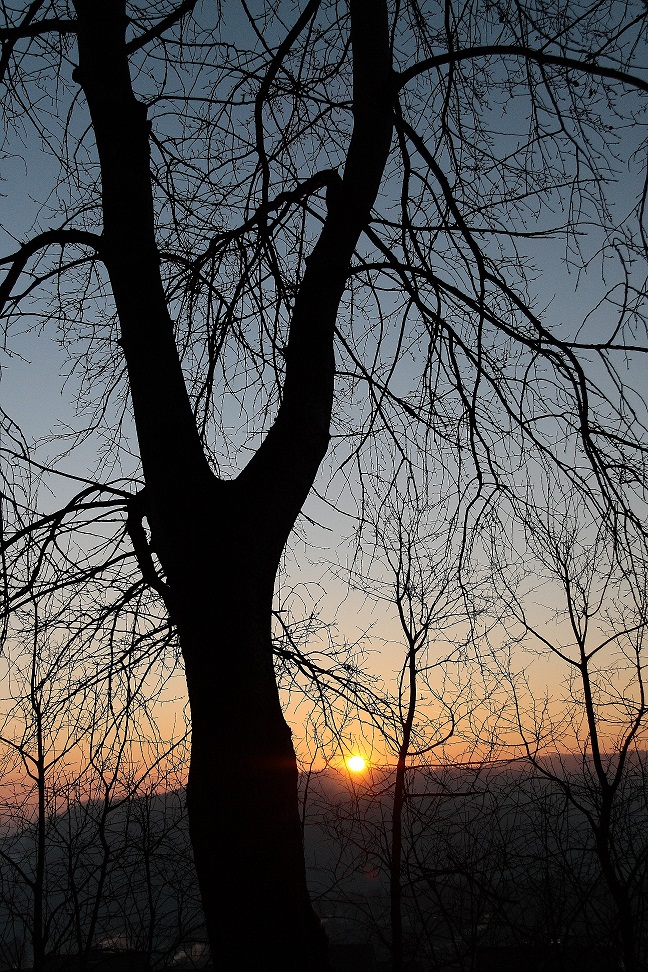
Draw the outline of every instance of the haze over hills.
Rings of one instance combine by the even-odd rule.
[[[615,912],[604,884],[586,816],[566,800],[564,788],[541,776],[526,763],[464,767],[418,767],[408,772],[408,797],[403,818],[403,854],[401,874],[405,936],[409,955],[418,957],[423,969],[460,968],[481,949],[557,943],[609,947],[615,943]],[[188,836],[183,790],[136,798],[111,807],[89,802],[45,822],[46,864],[43,891],[51,952],[72,953],[93,946],[151,951],[154,968],[206,962],[205,937]],[[302,777],[307,873],[316,906],[332,942],[372,943],[383,962],[389,955],[389,853],[394,769],[374,768],[353,778],[345,771],[328,770]],[[18,832],[6,827],[0,850],[4,864],[0,895],[0,970],[30,966],[29,925],[33,911],[33,891],[28,884],[37,835],[34,827]],[[639,925],[645,935],[645,880],[648,827],[644,754],[635,755],[618,810],[617,833],[626,835],[616,848],[634,874],[631,891]],[[574,756],[562,759],[562,772],[584,801],[591,790],[591,769]]]

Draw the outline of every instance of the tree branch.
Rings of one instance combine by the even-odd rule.
[[[33,23],[24,23],[17,27],[8,27],[0,28],[0,41],[12,43],[19,39],[30,38],[53,32],[61,34],[75,33],[77,29],[77,24],[75,20],[71,20],[59,18],[51,18]]]
[[[28,9],[21,23],[15,27],[6,27],[0,28],[0,42],[2,46],[2,52],[0,56],[0,83],[4,78],[17,40],[24,38],[30,38],[54,31],[60,33],[67,33],[75,31],[75,21],[53,18],[32,24],[33,19],[43,5],[44,0],[34,0]]]
[[[160,270],[160,259],[157,246],[150,164],[150,129],[145,105],[135,97],[130,76],[125,37],[126,24],[125,0],[74,0],[79,22],[79,66],[74,73],[86,96],[95,135],[101,170],[102,207],[104,223],[102,256],[109,275],[121,327],[121,340],[126,360],[142,464],[151,507],[152,531],[166,514],[179,531],[179,512],[193,491],[191,514],[195,514],[214,480],[199,437],[180,362]]]
[[[329,187],[335,180],[339,180],[339,175],[335,169],[325,169],[297,184],[294,189],[284,191],[274,198],[259,206],[251,216],[238,226],[218,234],[211,239],[205,251],[193,261],[179,259],[179,262],[194,268],[197,273],[207,260],[212,257],[227,243],[242,236],[264,221],[269,214],[283,207],[298,202],[325,187]],[[173,259],[178,259],[178,255],[173,255]]]
[[[130,54],[144,46],[150,41],[159,37],[168,29],[178,22],[196,6],[197,0],[184,0],[177,9],[169,14],[152,27],[145,31],[140,35],[130,41],[126,44],[126,52]]]
[[[63,249],[66,245],[73,244],[92,247],[99,254],[101,250],[101,237],[93,233],[87,231],[71,229],[55,229],[41,233],[26,243],[16,252],[6,257],[0,259],[0,266],[10,264],[9,269],[0,287],[0,314],[4,308],[13,288],[29,259],[40,250],[52,245],[60,245]]]
[[[546,66],[556,66],[578,71],[596,77],[618,81],[628,86],[648,92],[648,81],[614,68],[603,67],[591,62],[551,54],[516,45],[495,45],[491,46],[479,46],[450,52],[425,59],[402,72],[396,74],[395,79],[396,89],[399,90],[415,77],[430,70],[447,65],[453,65],[462,61],[483,58],[509,56],[522,58]]]
[[[169,587],[158,575],[153,559],[151,550],[142,521],[147,514],[145,503],[145,491],[144,489],[127,500],[127,514],[126,529],[130,537],[137,562],[144,582],[159,594],[167,606],[170,593]]]
[[[253,491],[248,504],[266,521],[270,509],[278,528],[271,543],[283,545],[305,500],[328,445],[334,385],[334,333],[338,309],[348,277],[351,260],[361,233],[367,228],[390,148],[393,126],[393,93],[387,5],[383,0],[354,0],[350,3],[353,64],[353,127],[343,177],[330,175],[327,197],[328,212],[317,244],[306,261],[306,269],[296,298],[286,353],[286,372],[282,402],[274,424],[254,457],[238,478],[238,484]],[[271,554],[279,555],[279,546]]]
[[[255,101],[255,116],[256,144],[262,175],[262,212],[268,205],[269,169],[264,143],[263,120],[263,107],[273,81],[277,74],[285,57],[286,57],[295,41],[304,28],[317,13],[321,0],[309,0],[302,13],[284,39],[272,59],[260,86]]]

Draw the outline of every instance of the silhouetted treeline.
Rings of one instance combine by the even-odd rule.
[[[589,970],[621,968],[616,911],[602,875],[588,819],[555,783],[526,762],[461,767],[419,767],[408,770],[402,873],[405,961],[411,969],[475,972],[498,968]],[[188,837],[184,791],[131,797],[107,814],[99,802],[81,802],[47,821],[46,888],[47,953],[80,955],[79,969],[90,968],[97,949],[132,949],[148,955],[151,969],[205,966],[209,958]],[[309,886],[332,943],[371,943],[383,967],[389,968],[389,827],[394,771],[378,768],[359,778],[331,771],[310,775],[305,820],[305,840]],[[27,877],[39,829],[34,825],[5,830],[1,848],[4,861],[1,890],[0,969],[30,968],[30,923],[33,919],[33,890]],[[646,956],[646,857],[648,822],[645,754],[638,753],[626,775],[616,825],[625,838],[622,855],[642,959]],[[571,757],[562,761],[562,773],[574,789],[587,790],[589,768]]]

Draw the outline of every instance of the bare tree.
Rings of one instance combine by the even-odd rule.
[[[143,811],[147,787],[161,794],[171,786],[177,789],[186,769],[186,731],[181,731],[174,740],[155,738],[155,681],[151,665],[124,664],[95,667],[90,651],[72,664],[79,631],[71,631],[72,646],[63,635],[61,617],[54,611],[47,611],[48,623],[41,623],[37,609],[45,606],[45,598],[36,598],[39,608],[22,603],[21,613],[31,616],[31,644],[17,639],[15,629],[5,645],[6,691],[0,737],[3,795],[0,853],[4,874],[0,906],[4,942],[2,958],[12,966],[44,969],[49,952],[78,955],[81,969],[87,967],[90,955],[121,919],[123,924],[127,897],[133,905],[139,899],[132,876],[128,882],[128,864],[148,878],[148,900],[152,897],[149,841],[136,839],[127,819],[129,807],[151,826],[160,842],[174,823],[155,828]],[[134,654],[125,643],[135,632],[112,632],[112,648],[116,654]],[[147,924],[150,940],[157,920],[150,906]],[[177,871],[187,868],[188,861],[174,854]]]
[[[624,967],[633,972],[644,967],[638,910],[648,854],[643,816],[636,811],[643,791],[647,708],[644,672],[647,613],[646,559],[641,548],[631,557],[626,545],[599,522],[592,522],[575,501],[566,504],[558,516],[534,516],[526,525],[525,552],[539,567],[533,583],[522,582],[511,596],[511,610],[519,627],[511,635],[539,657],[548,656],[561,665],[563,699],[549,702],[533,690],[530,672],[524,681],[509,671],[507,678],[524,753],[544,779],[551,782],[563,796],[566,806],[588,825],[591,854],[595,855],[615,910]]]
[[[432,794],[415,792],[423,779],[434,774],[424,772],[429,759],[433,759],[439,768],[443,765],[443,748],[468,719],[472,708],[485,706],[486,699],[473,670],[475,645],[485,602],[490,600],[476,574],[469,579],[467,571],[461,569],[461,551],[448,541],[447,524],[452,518],[445,503],[438,508],[423,508],[415,496],[415,483],[408,482],[402,496],[385,504],[375,528],[373,577],[356,579],[371,596],[392,603],[400,629],[403,653],[392,720],[383,720],[382,731],[389,757],[396,760],[392,773],[378,779],[375,789],[379,803],[384,805],[387,790],[393,795],[384,839],[373,842],[386,844],[386,863],[389,879],[391,954],[393,972],[402,972],[406,952],[403,928],[403,883],[409,880],[410,845],[416,842],[411,824],[411,804],[419,799],[429,800]]]
[[[368,491],[384,496],[407,467],[419,490],[456,490],[462,511],[447,527],[462,537],[462,567],[479,551],[481,523],[535,481],[537,468],[547,469],[560,492],[570,483],[601,516],[640,533],[643,517],[633,504],[644,485],[644,416],[622,367],[645,347],[644,187],[638,161],[647,83],[639,66],[645,39],[646,8],[604,0],[564,4],[473,1],[463,5],[311,0],[299,9],[277,2],[216,7],[189,0],[138,5],[119,0],[36,0],[2,6],[0,74],[6,89],[3,157],[17,185],[16,156],[43,164],[36,204],[10,210],[17,230],[6,238],[0,299],[9,354],[25,327],[55,326],[76,391],[77,415],[67,416],[57,455],[32,449],[10,418],[4,419],[3,569],[7,614],[18,611],[28,588],[57,597],[85,624],[94,607],[76,591],[104,587],[105,621],[147,600],[141,651],[181,649],[191,708],[193,746],[187,793],[192,840],[213,958],[231,969],[326,969],[326,947],[305,883],[294,747],[277,692],[271,631],[275,577],[289,537],[322,465],[321,484],[338,479],[326,501],[361,511]],[[548,306],[553,295],[534,285],[534,260],[545,258],[550,278],[559,272],[555,241],[562,241],[564,266],[580,271],[593,300],[566,322]],[[89,470],[66,469],[65,457],[92,444],[97,455]],[[79,491],[54,503],[43,498],[56,480],[69,486],[76,476]],[[91,535],[78,540],[79,562],[66,553],[68,538],[86,526]],[[631,191],[620,198],[613,178],[629,165]],[[632,120],[635,135],[622,147],[615,131]],[[597,260],[605,267],[604,284],[590,287]]]

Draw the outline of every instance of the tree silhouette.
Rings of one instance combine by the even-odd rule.
[[[2,7],[0,75],[5,86],[4,159],[18,185],[22,156],[37,201],[7,202],[15,230],[6,233],[0,296],[8,354],[24,328],[56,327],[78,411],[58,433],[58,456],[33,446],[8,415],[3,422],[3,562],[6,638],[11,638],[39,597],[59,598],[80,650],[89,650],[90,589],[103,584],[106,620],[145,602],[137,657],[177,643],[182,653],[191,709],[192,749],[187,796],[192,844],[214,961],[230,969],[326,969],[326,944],[306,889],[293,744],[282,712],[273,665],[273,591],[283,552],[320,469],[327,502],[353,510],[363,540],[363,500],[400,490],[404,472],[421,492],[450,490],[461,499],[447,529],[461,536],[460,565],[488,555],[481,525],[496,517],[509,529],[521,505],[548,503],[569,484],[584,505],[617,526],[616,537],[635,555],[643,540],[645,411],[632,361],[645,348],[642,120],[648,83],[640,70],[646,23],[645,6],[599,0],[561,4],[478,1],[443,6],[363,0],[228,5],[37,0]],[[572,302],[564,314],[551,305],[561,269],[580,272],[588,307]],[[90,474],[65,464],[70,450],[97,449]],[[551,283],[534,284],[534,262],[542,259]],[[58,505],[43,499],[48,488],[65,497]],[[627,192],[614,182],[625,166]]]
[[[598,521],[586,523],[567,497],[559,515],[537,515],[525,525],[525,548],[533,550],[539,568],[530,592],[520,587],[511,597],[512,638],[524,640],[530,650],[546,652],[564,671],[560,717],[547,713],[525,680],[509,671],[500,681],[508,684],[514,703],[510,708],[523,751],[542,779],[550,782],[590,834],[585,846],[597,863],[614,908],[620,950],[626,970],[642,969],[639,910],[648,848],[637,821],[629,823],[644,776],[646,704],[644,679],[646,615],[646,563],[642,558],[628,559],[624,550]],[[532,607],[533,600],[544,599],[538,589],[551,583],[555,588],[548,617]]]

